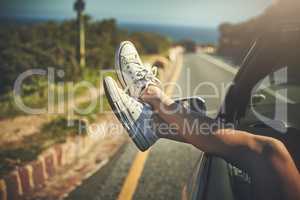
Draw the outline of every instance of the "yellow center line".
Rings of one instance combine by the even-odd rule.
[[[145,164],[146,161],[149,155],[150,150],[143,152],[138,152],[135,159],[133,163],[126,179],[123,185],[121,192],[118,197],[118,200],[130,200],[132,199],[136,189],[138,185],[139,180],[142,174]]]
[[[138,185],[139,180],[142,174],[145,164],[150,152],[150,150],[148,150],[144,152],[138,152],[133,162],[128,174],[122,187],[122,189],[117,199],[118,200],[132,200],[133,196]],[[175,66],[176,64],[176,69],[171,78],[170,82],[175,82],[178,78],[180,74],[182,65],[182,55],[178,57]],[[166,93],[167,95],[171,95],[176,85],[172,84],[166,88]]]

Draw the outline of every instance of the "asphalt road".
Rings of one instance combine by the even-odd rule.
[[[192,172],[201,152],[190,145],[184,144],[166,140],[159,140],[151,150],[146,162],[136,190],[132,199],[175,200],[181,198],[181,191],[183,186],[186,182]],[[226,86],[233,79],[233,74],[203,58],[202,54],[185,54],[184,59],[183,68],[178,83],[178,88],[174,91],[174,96],[181,97],[196,95],[202,96],[206,101],[209,115],[214,116],[217,112],[226,91]],[[87,199],[92,200],[101,199],[105,200],[116,199],[122,189],[123,184],[128,172],[137,152],[137,148],[130,142],[122,148],[110,163],[84,182],[76,190],[71,193],[67,199]]]

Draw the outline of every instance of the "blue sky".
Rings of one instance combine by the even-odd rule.
[[[231,22],[239,22],[262,13],[265,8],[271,4],[272,0],[105,0],[86,0],[87,5],[85,12],[90,15],[95,19],[112,18],[116,18],[120,22],[156,24],[181,25],[203,27],[215,27],[224,21]],[[0,17],[42,18],[51,19],[62,19],[75,17],[73,10],[73,4],[74,0],[0,0]]]

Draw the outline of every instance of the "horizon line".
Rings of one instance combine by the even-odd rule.
[[[114,19],[118,25],[122,25],[126,24],[131,25],[154,25],[179,27],[196,28],[201,28],[218,29],[218,27],[220,24],[216,26],[198,25],[189,24],[191,25],[184,24],[168,23],[157,23],[144,21],[144,22],[131,21],[123,20],[119,20],[115,18],[111,17],[104,18],[98,19],[91,16],[92,21],[101,21],[110,19]],[[14,16],[2,15],[0,13],[0,20],[32,20],[51,21],[60,21],[76,19],[76,15],[73,16],[75,17],[48,17],[38,16],[40,17],[27,16],[19,15],[21,16],[13,15]]]

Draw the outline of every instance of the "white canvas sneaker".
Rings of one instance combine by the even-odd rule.
[[[156,73],[149,67],[145,67],[142,62],[138,53],[134,45],[129,41],[123,41],[120,45],[116,52],[115,57],[115,66],[117,74],[122,86],[132,97],[139,98],[146,87],[150,84],[159,85],[160,81],[156,77]]]
[[[116,82],[110,77],[106,77],[104,80],[104,87],[107,98],[112,109],[115,114],[123,126],[127,131],[129,135],[136,145],[141,151],[145,151],[156,142],[158,138],[154,132],[152,126],[152,121],[153,112],[150,106],[142,103],[131,97],[118,87]]]

